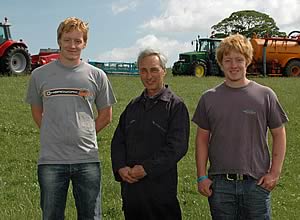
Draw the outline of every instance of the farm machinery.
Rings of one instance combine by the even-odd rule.
[[[133,75],[138,75],[138,69],[136,63],[124,62],[102,62],[89,60],[88,63],[103,70],[106,74],[115,74],[126,75],[130,75],[135,76]]]
[[[247,72],[250,75],[278,76],[300,76],[300,31],[293,31],[286,37],[266,37],[260,38],[255,35],[250,39],[253,49],[253,58],[252,62],[249,66]],[[196,42],[196,48],[194,52],[179,53],[179,60],[174,63],[172,70],[173,75],[193,75],[197,77],[210,76],[208,75],[223,76],[223,73],[219,67],[215,59],[215,51],[222,39],[212,37],[210,38],[202,38],[198,37],[196,40],[191,42]]]
[[[48,63],[59,58],[59,49],[53,49],[50,48],[46,49],[40,49],[39,54],[33,55],[31,57],[31,70],[32,70],[43,65]]]
[[[254,51],[252,64],[249,66],[248,70],[249,74],[262,74],[265,76],[300,76],[300,31],[293,31],[286,37],[269,37],[259,38],[254,35],[250,41],[252,45]]]
[[[192,41],[192,45],[196,44],[195,45],[195,51],[182,53],[179,54],[179,60],[175,62],[172,68],[172,73],[174,76],[179,75],[190,75],[200,77],[211,75],[222,76],[223,74],[216,61],[215,56],[215,51],[221,41],[221,39],[210,37],[212,38],[202,38],[201,39],[199,35],[196,40]]]
[[[27,46],[22,40],[16,41],[11,38],[10,29],[10,25],[8,22],[7,18],[5,18],[4,23],[0,22],[0,72],[3,73],[10,75],[16,75],[29,72],[31,68],[31,57],[28,51],[28,47]]]
[[[59,56],[59,49],[40,49],[39,54],[33,55],[31,56],[28,51],[28,46],[24,43],[22,39],[18,41],[13,40],[11,36],[10,29],[11,24],[8,23],[8,19],[6,17],[3,22],[4,23],[0,22],[0,74],[19,75],[29,73],[34,69],[40,66],[50,62],[58,58]]]

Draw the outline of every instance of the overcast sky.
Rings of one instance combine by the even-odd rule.
[[[300,0],[185,0],[153,0],[149,1],[143,0],[73,0],[69,1],[59,0],[44,1],[32,0],[25,1],[17,0],[8,0],[1,4],[0,11],[1,21],[6,16],[13,25],[11,29],[14,40],[22,38],[28,45],[31,54],[38,53],[40,48],[57,48],[56,37],[56,30],[59,23],[67,17],[74,16],[78,17],[89,23],[90,28],[88,44],[82,55],[84,60],[90,59],[100,61],[135,61],[138,53],[142,48],[151,47],[159,49],[169,57],[168,67],[177,59],[179,53],[194,50],[190,42],[198,35],[205,37],[209,36],[211,32],[211,27],[234,12],[242,10],[254,10],[268,14],[273,18],[281,31],[289,32],[295,30],[300,30]]]

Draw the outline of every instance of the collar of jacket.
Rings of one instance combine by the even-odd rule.
[[[164,101],[169,102],[172,96],[172,94],[171,90],[170,90],[168,85],[165,85],[165,88],[163,92],[156,97],[155,98],[155,99]],[[145,99],[145,90],[144,90],[141,95],[134,99],[132,103],[136,103],[141,101],[144,97]]]

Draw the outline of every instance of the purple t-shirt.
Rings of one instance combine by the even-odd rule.
[[[210,137],[208,150],[210,166],[208,170],[209,174],[216,174],[235,173],[252,175],[255,178],[259,178],[267,172],[270,166],[270,156],[268,147],[267,136],[268,128],[273,129],[282,126],[288,119],[275,94],[272,89],[261,85],[251,80],[247,86],[240,88],[232,88],[223,83],[214,88],[207,91],[202,95],[192,119],[200,128],[210,131]]]

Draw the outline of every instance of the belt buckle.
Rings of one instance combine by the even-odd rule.
[[[234,181],[236,180],[232,178],[231,179],[229,175],[231,174],[226,174],[226,179],[230,181]]]
[[[239,181],[244,180],[244,175],[242,174],[233,174],[237,177],[235,179],[230,177],[229,175],[231,174],[226,174],[226,179],[230,181],[235,181],[235,180]]]

